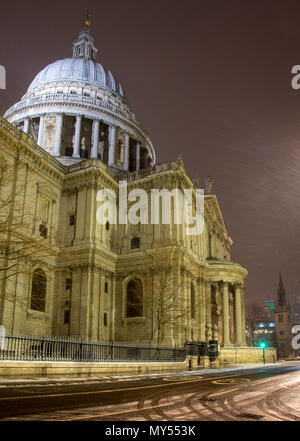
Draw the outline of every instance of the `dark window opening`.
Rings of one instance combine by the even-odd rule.
[[[107,293],[108,293],[108,282],[105,282],[104,288],[104,292]]]
[[[69,219],[69,225],[71,226],[75,225],[75,215],[71,215]]]
[[[107,220],[106,225],[106,229],[108,232],[110,228],[110,224]]]
[[[71,147],[66,147],[65,150],[65,156],[72,157],[73,155],[73,148]]]
[[[69,324],[70,320],[70,310],[68,309],[69,310],[65,310],[64,313],[64,324]]]
[[[42,224],[40,224],[39,228],[40,236],[44,237],[42,238],[47,238],[48,232],[48,231],[47,227]]]
[[[68,290],[70,290],[72,287],[72,280],[71,278],[67,278],[66,281],[65,289]]]
[[[140,279],[135,279],[137,280],[132,280],[128,283],[127,287],[127,291],[126,312],[127,317],[141,317],[143,314],[143,288],[142,283]]]
[[[80,152],[80,158],[85,159],[89,159],[89,152],[86,148],[85,150],[81,149]]]
[[[37,311],[44,312],[45,311],[46,293],[47,283],[47,279],[44,271],[40,269],[38,269],[33,272],[32,282],[31,303],[30,308]]]
[[[107,314],[105,311],[103,318],[103,322],[104,326],[107,326],[108,322]]]
[[[132,239],[131,242],[131,249],[136,249],[140,248],[140,237],[136,237]]]

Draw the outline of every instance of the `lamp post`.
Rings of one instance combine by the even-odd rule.
[[[261,342],[259,345],[263,350],[263,361],[265,365],[265,346],[266,346],[265,342]]]

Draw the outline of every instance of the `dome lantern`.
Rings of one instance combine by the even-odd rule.
[[[90,34],[90,26],[91,22],[89,13],[85,18],[85,29],[80,32],[77,40],[73,44],[73,58],[81,58],[96,61],[97,50],[94,44],[94,40]]]

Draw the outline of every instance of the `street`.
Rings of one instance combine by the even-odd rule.
[[[51,384],[18,384],[0,386],[0,420],[47,421],[193,421],[300,421],[300,362],[286,362],[275,365],[240,370],[218,371],[211,373],[196,371],[177,374],[161,374],[146,376],[90,379],[81,382],[56,380]]]

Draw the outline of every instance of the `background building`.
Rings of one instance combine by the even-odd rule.
[[[283,358],[289,357],[293,352],[291,344],[292,338],[291,327],[292,329],[291,316],[291,312],[289,303],[287,299],[285,290],[280,273],[279,280],[279,284],[278,289],[276,306],[274,312],[275,316],[278,357]]]

